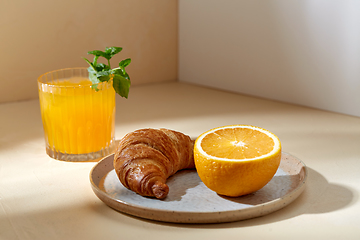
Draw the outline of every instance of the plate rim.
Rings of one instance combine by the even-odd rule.
[[[89,176],[92,189],[98,198],[109,207],[117,211],[138,217],[156,221],[178,223],[217,223],[230,222],[248,219],[263,216],[281,209],[288,205],[292,202],[302,193],[305,188],[308,176],[308,168],[304,162],[291,154],[282,151],[282,154],[290,156],[298,161],[304,171],[304,175],[303,179],[299,181],[298,185],[291,191],[280,197],[267,202],[262,203],[258,205],[240,209],[211,212],[182,211],[161,209],[130,203],[120,199],[115,198],[109,195],[95,184],[92,177],[95,170],[102,164],[108,161],[112,163],[112,160],[108,159],[113,158],[114,154],[111,154],[103,158],[92,167]],[[168,217],[161,218],[152,216],[145,216],[142,214],[138,214],[134,212],[139,211],[144,211],[144,210],[158,214],[183,215],[190,215],[196,218],[192,219],[187,217],[186,220],[178,219],[171,219]],[[277,205],[281,205],[277,207],[275,206],[272,210],[259,214],[255,214],[249,217],[234,216],[237,213],[243,213],[250,212],[255,209],[268,206]],[[130,208],[129,211],[117,208],[105,202],[102,197],[106,198],[111,201],[123,205],[123,208]],[[224,219],[224,217],[216,219],[208,219],[209,216],[216,215],[228,215],[230,214],[234,217],[228,217]],[[105,173],[107,174],[114,170],[113,164],[111,164],[110,170]],[[289,201],[284,201],[291,198],[293,198]],[[101,178],[105,176],[104,174]]]

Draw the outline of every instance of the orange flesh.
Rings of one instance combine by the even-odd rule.
[[[274,146],[274,142],[272,138],[261,132],[260,131],[247,128],[227,128],[218,130],[205,136],[201,144],[202,149],[209,155],[221,158],[234,159],[248,159],[258,157],[266,154],[272,151]]]

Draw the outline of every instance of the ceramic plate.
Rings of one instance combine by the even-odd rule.
[[[90,174],[90,179],[92,188],[97,197],[110,207],[118,211],[135,216],[147,219],[167,222],[182,223],[216,223],[236,221],[262,216],[271,213],[288,205],[300,195],[304,189],[307,176],[307,169],[303,162],[288,153],[282,153],[282,160],[279,168],[272,180],[265,186],[261,189],[251,194],[235,198],[221,196],[210,190],[203,184],[195,170],[184,170],[177,173],[168,179],[167,183],[170,190],[168,195],[164,200],[160,200],[153,198],[143,197],[125,188],[121,183],[117,177],[113,167],[113,155],[104,158],[94,166]]]

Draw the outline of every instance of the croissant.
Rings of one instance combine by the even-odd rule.
[[[126,134],[120,141],[114,155],[114,169],[121,183],[127,188],[143,196],[154,197],[160,199],[164,199],[168,194],[169,188],[165,181],[179,170],[186,169],[195,168],[193,153],[194,142],[190,137],[179,132],[167,129],[142,129]]]

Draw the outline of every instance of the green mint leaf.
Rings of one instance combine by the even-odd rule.
[[[88,67],[88,70],[89,74],[96,74],[96,71],[94,67],[92,66]]]
[[[127,98],[129,93],[130,83],[130,78],[127,72],[125,71],[125,67],[131,63],[131,59],[129,58],[121,61],[118,68],[111,69],[110,60],[113,56],[122,51],[122,47],[106,47],[104,52],[99,50],[89,51],[88,54],[94,55],[94,59],[92,63],[86,58],[83,59],[89,64],[88,70],[89,74],[89,78],[92,83],[92,88],[98,91],[98,84],[101,82],[107,82],[113,78],[113,87],[116,92],[121,96]],[[99,63],[97,62],[99,57],[104,57],[107,61],[108,64]]]
[[[105,52],[98,50],[92,50],[94,51],[89,51],[88,54],[91,54],[99,57],[100,56],[106,58],[106,59],[110,59],[111,57],[109,58],[109,55]]]
[[[130,64],[131,63],[131,59],[129,57],[128,59],[122,60],[119,64],[120,68],[124,68]]]
[[[122,51],[122,48],[120,47],[107,47],[105,49],[105,53],[111,58],[109,58],[110,60],[113,56]]]
[[[100,81],[96,75],[96,73],[90,73],[89,71],[89,77],[90,81],[94,84],[96,84],[100,83]]]
[[[130,78],[126,71],[124,70],[126,69],[119,68],[115,68],[117,69],[113,69],[113,73],[117,75],[119,75],[126,79],[130,80]]]
[[[90,70],[91,69],[95,71],[95,67],[94,67],[93,63],[91,63],[88,59],[84,58],[83,59],[91,66],[87,69]]]
[[[93,65],[97,65],[97,61],[99,57],[100,56],[94,56],[93,63]]]
[[[102,71],[110,70],[110,67],[107,65],[102,63],[98,63],[98,64],[94,66],[94,67],[97,72]]]
[[[91,87],[93,89],[96,91],[99,91],[98,86],[98,84],[92,84]]]
[[[113,87],[116,93],[123,97],[128,98],[129,91],[130,85],[130,81],[119,75],[115,74],[114,73],[113,82]]]
[[[91,87],[93,89],[97,91],[99,90],[98,87],[98,83],[100,83],[99,79],[96,77],[96,73],[94,72],[90,72],[89,70],[89,78],[92,83],[93,83]],[[89,68],[88,71],[90,68],[89,66]]]
[[[96,75],[97,79],[101,82],[108,81],[110,80],[112,76],[111,75],[111,70],[107,70],[105,71],[101,71],[96,73]]]

